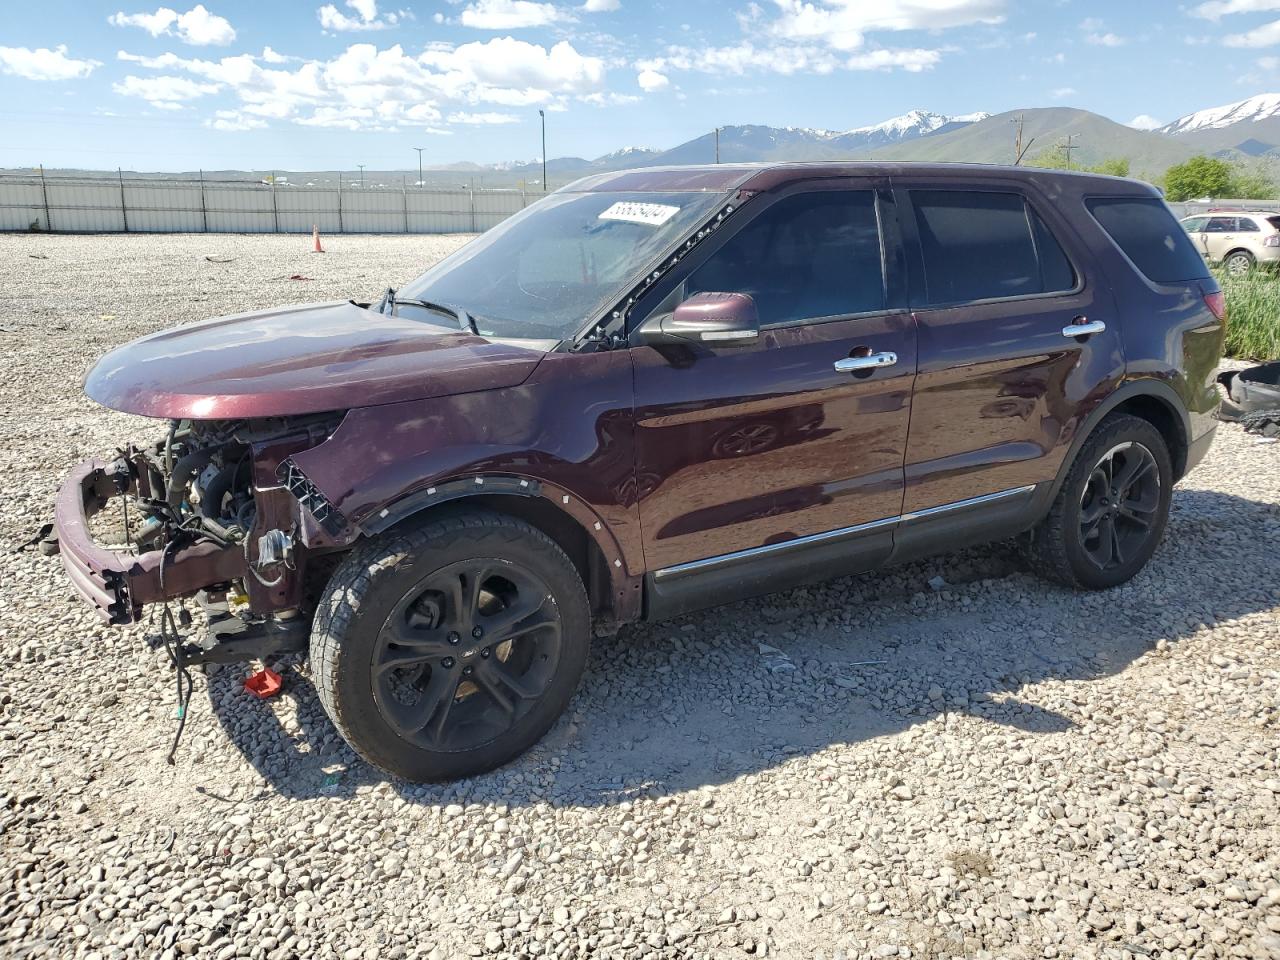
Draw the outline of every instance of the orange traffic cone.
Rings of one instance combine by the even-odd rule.
[[[313,224],[313,231],[314,253],[324,253],[325,251],[321,245],[319,233],[318,229],[318,225]]]

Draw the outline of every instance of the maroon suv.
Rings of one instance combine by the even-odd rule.
[[[593,632],[1017,534],[1034,569],[1073,588],[1107,588],[1134,577],[1158,547],[1174,483],[1206,455],[1218,399],[1212,379],[1224,343],[1223,294],[1156,191],[1136,181],[1015,168],[852,163],[656,168],[589,177],[538,202],[376,303],[335,302],[218,319],[149,336],[111,352],[87,376],[86,393],[104,406],[169,421],[160,441],[76,467],[57,497],[57,541],[71,583],[110,623],[133,623],[147,604],[195,596],[207,611],[208,631],[174,651],[180,665],[308,650],[321,699],[340,733],[371,763],[412,781],[459,777],[496,767],[534,744],[564,710],[580,678]],[[113,502],[127,507],[125,543],[103,546],[89,532],[92,516]]]

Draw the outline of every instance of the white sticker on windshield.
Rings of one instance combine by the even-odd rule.
[[[658,226],[666,222],[679,212],[680,207],[660,204],[639,202],[617,202],[599,214],[598,219],[626,221]]]

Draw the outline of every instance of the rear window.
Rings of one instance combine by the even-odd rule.
[[[1116,197],[1087,200],[1087,207],[1103,229],[1147,278],[1156,283],[1169,283],[1206,278],[1210,275],[1206,264],[1163,201],[1153,197]]]
[[[1270,226],[1280,231],[1280,216],[1273,216],[1271,217],[1267,217],[1266,219]]]
[[[923,259],[927,302],[931,305],[953,304],[989,299],[1036,295],[1070,290],[1075,287],[1075,274],[1059,242],[1019,194],[970,191],[911,191]]]

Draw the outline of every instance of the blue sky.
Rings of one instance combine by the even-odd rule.
[[[1199,109],[1280,88],[1280,0],[1210,0],[1202,2],[1059,0],[777,0],[716,3],[699,0],[428,0],[205,0],[205,4],[101,3],[90,0],[0,0],[0,166],[75,166],[153,170],[237,167],[295,169],[412,169],[421,145],[426,162],[528,160],[540,154],[538,109],[547,110],[549,155],[596,156],[626,145],[670,147],[721,124],[746,123],[845,129],[874,123],[916,108],[952,114],[1052,105],[1080,106],[1123,122],[1167,121]]]

